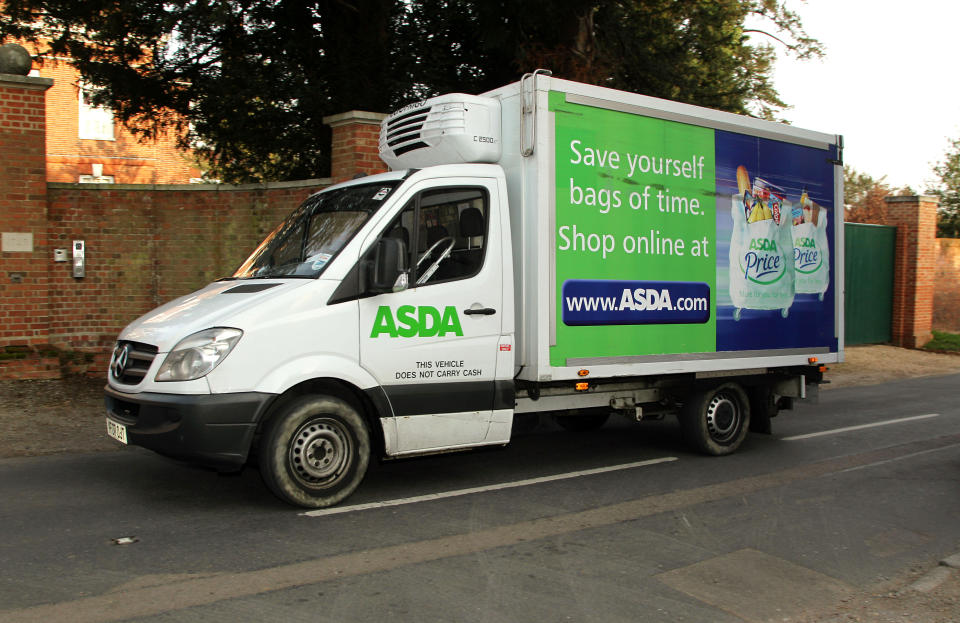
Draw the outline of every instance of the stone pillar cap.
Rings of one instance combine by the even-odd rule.
[[[21,88],[40,90],[45,90],[49,88],[54,84],[54,80],[51,78],[27,76],[0,73],[0,83],[4,83],[8,85],[14,85]]]
[[[936,196],[926,195],[889,195],[883,198],[886,203],[902,203],[900,202],[908,203],[921,201],[934,202],[938,202],[939,200]]]
[[[323,123],[332,127],[336,127],[352,123],[362,123],[379,125],[388,115],[384,113],[379,113],[355,110],[347,112],[323,117],[322,119]]]

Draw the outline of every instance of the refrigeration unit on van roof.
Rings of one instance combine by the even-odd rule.
[[[389,116],[382,122],[379,143],[380,156],[391,169],[418,168],[451,163],[494,163],[500,160],[501,140],[500,102],[494,99],[463,94],[449,94],[408,106]]]

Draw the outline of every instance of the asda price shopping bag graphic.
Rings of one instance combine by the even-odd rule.
[[[832,204],[835,152],[567,102],[564,92],[550,93],[555,139],[554,182],[555,333],[550,346],[550,365],[632,361],[663,354],[742,351],[836,346],[829,262],[822,270],[805,263],[812,255],[797,254],[797,245],[815,245],[818,259],[829,257],[834,232],[828,220],[820,218]],[[806,201],[818,204],[818,234],[809,242],[796,237],[793,209]],[[828,279],[798,288],[798,271],[810,269]],[[738,180],[739,167],[749,177]]]
[[[731,215],[733,226],[729,252],[729,293],[735,308],[733,318],[739,320],[743,309],[778,310],[785,319],[794,300],[794,283],[793,240],[788,216],[792,208],[784,190],[758,177],[751,184],[748,170],[741,165],[737,169],[738,192],[731,197]]]
[[[829,215],[825,209],[809,197],[805,189],[801,196],[799,205],[792,207],[792,230],[795,278],[795,289],[797,293],[816,294],[822,301],[830,282],[830,262],[829,243],[827,235],[827,226]]]

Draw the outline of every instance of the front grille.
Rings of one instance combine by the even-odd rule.
[[[151,345],[129,341],[120,341],[115,348],[111,359],[110,370],[111,377],[121,384],[136,385],[142,382],[158,352],[158,348]]]

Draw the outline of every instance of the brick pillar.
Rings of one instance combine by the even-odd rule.
[[[46,90],[54,84],[52,79],[0,74],[0,231],[2,238],[0,249],[0,378],[47,378],[59,376],[60,371],[55,358],[43,355],[44,347],[48,342],[50,323],[48,295],[50,264],[53,260],[47,237]]]
[[[887,223],[897,227],[893,304],[892,337],[895,345],[911,348],[919,348],[931,339],[936,262],[937,257],[936,230],[938,199],[928,196],[889,196],[884,199],[886,205]]]
[[[331,167],[331,179],[336,183],[352,179],[359,173],[372,174],[386,171],[387,167],[379,157],[378,145],[380,122],[388,115],[361,111],[350,111],[350,112],[324,117],[323,122],[332,128]]]

